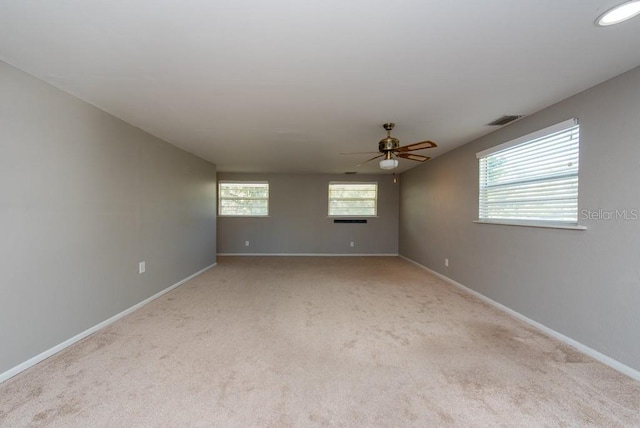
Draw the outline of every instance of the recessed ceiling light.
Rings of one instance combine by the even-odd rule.
[[[632,0],[619,5],[609,10],[600,16],[596,21],[596,25],[601,26],[607,26],[620,23],[632,18],[640,13],[640,0]]]

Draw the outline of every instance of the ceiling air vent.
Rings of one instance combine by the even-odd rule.
[[[524,116],[520,115],[503,115],[503,116],[497,119],[492,122],[487,124],[487,126],[503,126],[516,120]]]

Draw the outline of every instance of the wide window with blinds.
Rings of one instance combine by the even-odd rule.
[[[377,215],[377,183],[371,183],[355,182],[347,183],[331,182],[329,185],[329,216],[336,217],[369,217]]]
[[[219,203],[218,212],[220,216],[245,216],[249,217],[264,216],[268,216],[269,212],[269,182],[249,182],[227,181],[220,181],[218,199]]]
[[[578,211],[579,134],[579,124],[575,118],[555,125],[476,154],[479,161],[479,222],[515,224],[549,226],[576,226]]]

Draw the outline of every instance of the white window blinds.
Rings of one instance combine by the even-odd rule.
[[[479,220],[490,222],[573,225],[577,225],[578,201],[579,140],[579,125],[575,118],[476,154],[479,160]]]
[[[329,185],[329,216],[343,216],[347,217],[360,216],[376,216],[377,212],[377,183],[345,183],[331,182]]]
[[[224,216],[267,216],[269,203],[269,183],[265,182],[239,182],[221,181],[219,184],[219,215]]]

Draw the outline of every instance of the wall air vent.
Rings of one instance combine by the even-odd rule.
[[[503,126],[516,120],[524,116],[520,115],[503,115],[503,116],[497,119],[492,122],[487,124],[487,126]]]

